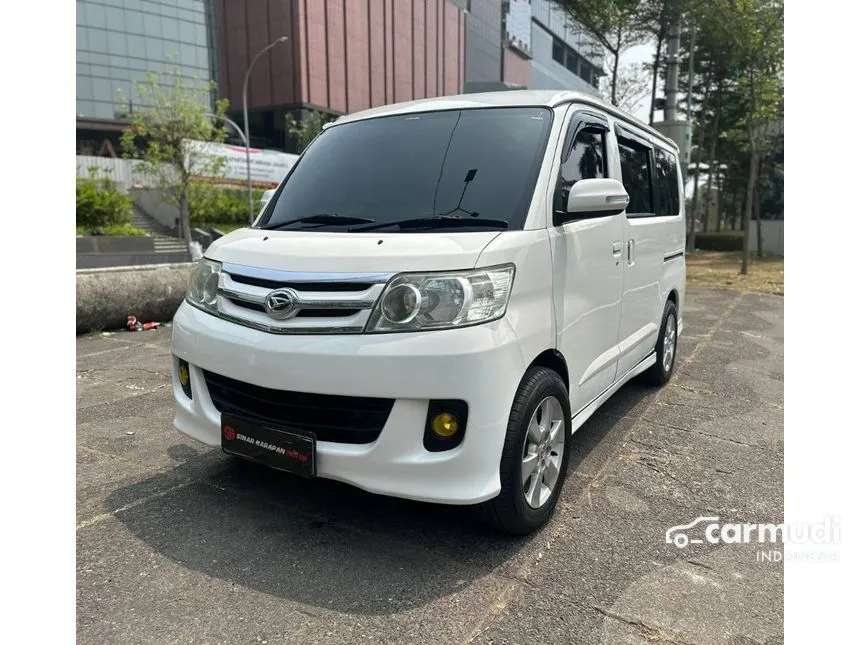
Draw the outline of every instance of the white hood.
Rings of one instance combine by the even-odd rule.
[[[433,271],[474,268],[482,251],[501,231],[409,233],[353,233],[290,231],[269,231],[257,229],[240,229],[214,242],[206,251],[206,257],[222,262],[275,270],[317,272],[378,272]]]

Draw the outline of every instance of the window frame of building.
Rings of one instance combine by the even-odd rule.
[[[552,60],[560,65],[568,72],[573,74],[595,88],[599,88],[599,75],[595,66],[590,61],[562,39],[547,30],[547,32],[552,38]]]
[[[559,64],[564,65],[565,61],[567,45],[559,38],[553,35],[552,50],[552,59]]]
[[[567,70],[579,76],[579,67],[581,59],[580,55],[571,48],[567,47],[565,55],[565,66]]]

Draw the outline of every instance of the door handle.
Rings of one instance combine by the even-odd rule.
[[[634,263],[634,253],[635,247],[633,239],[629,239],[627,245],[627,261],[630,266]]]
[[[612,253],[614,257],[618,257],[621,255],[622,247],[622,242],[620,241],[616,241],[612,243]]]

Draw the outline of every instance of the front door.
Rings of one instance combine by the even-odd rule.
[[[614,383],[618,359],[618,333],[621,311],[622,291],[624,214],[575,220],[557,226],[550,220],[549,233],[553,264],[553,294],[557,328],[557,346],[567,362],[570,382],[571,411],[575,414],[596,398]],[[553,216],[565,213],[568,192],[574,183],[582,179],[607,177],[612,162],[608,154],[609,123],[605,116],[594,110],[574,108],[569,115],[552,205]]]

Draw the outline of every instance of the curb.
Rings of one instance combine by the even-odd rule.
[[[76,333],[125,328],[128,315],[133,315],[143,322],[166,322],[172,319],[186,293],[188,281],[194,262],[76,270]]]

